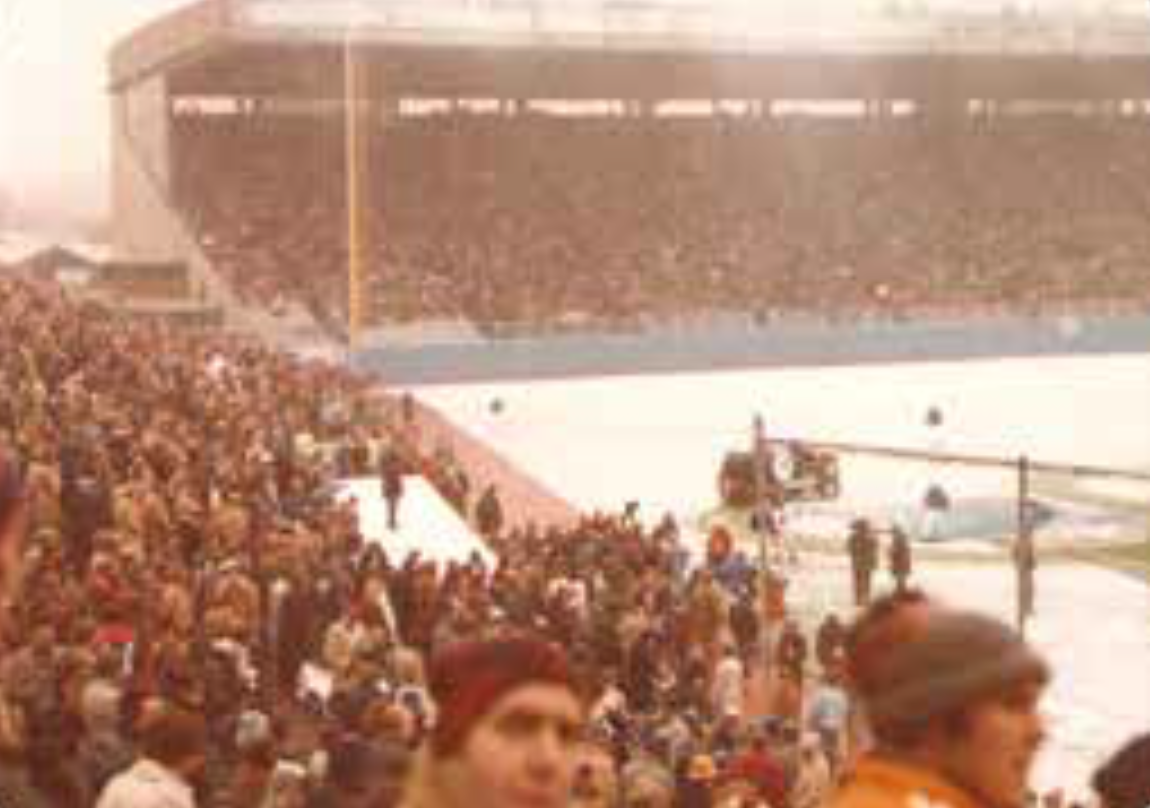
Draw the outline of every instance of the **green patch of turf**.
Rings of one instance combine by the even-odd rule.
[[[1085,560],[1091,561],[1137,575],[1145,581],[1150,584],[1150,540],[1137,543],[1120,545],[1081,551],[1080,556]]]

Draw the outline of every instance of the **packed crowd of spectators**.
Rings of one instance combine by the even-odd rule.
[[[683,804],[704,805],[719,788],[747,788],[776,807],[813,805],[840,753],[845,709],[834,662],[842,626],[832,624],[809,660],[804,635],[787,617],[781,580],[761,599],[749,564],[732,557],[708,569],[689,571],[673,521],[646,530],[627,516],[589,516],[573,529],[510,527],[488,492],[476,497],[451,464],[450,448],[422,446],[406,399],[389,399],[342,370],[297,361],[224,336],[179,334],[160,325],[123,322],[90,304],[76,305],[58,288],[5,280],[0,291],[0,356],[0,444],[11,459],[0,463],[6,489],[16,465],[30,501],[22,587],[5,604],[0,672],[0,802],[24,807],[92,808],[111,777],[137,757],[188,754],[195,726],[172,719],[171,706],[205,721],[208,766],[199,784],[198,807],[392,805],[408,759],[435,715],[423,673],[427,654],[455,638],[531,626],[567,645],[593,712],[595,731],[579,788],[587,804],[608,805],[627,789],[652,789]],[[478,527],[499,561],[493,568],[477,558],[443,567],[414,557],[393,558],[360,536],[353,506],[332,496],[333,481],[352,474],[377,474],[383,455],[397,455],[433,481]],[[766,614],[778,628],[777,674],[769,702],[749,710],[744,686]]]
[[[783,568],[762,572],[718,533],[693,564],[672,518],[646,528],[633,513],[585,515],[574,527],[539,527],[508,520],[491,485],[473,485],[446,445],[426,446],[411,397],[391,397],[345,370],[296,360],[224,335],[179,333],[154,323],[132,323],[68,298],[60,288],[20,281],[0,283],[0,386],[0,541],[14,499],[28,502],[21,585],[7,594],[0,626],[0,804],[32,808],[96,808],[188,804],[138,792],[172,787],[152,779],[151,760],[194,781],[196,808],[387,808],[399,804],[402,783],[437,717],[425,672],[429,657],[455,640],[531,629],[565,647],[591,720],[571,798],[571,806],[816,808],[841,771],[853,736],[843,666],[848,627],[833,613],[799,625]],[[439,565],[414,555],[399,559],[361,537],[354,504],[333,496],[335,481],[354,475],[378,476],[382,488],[398,464],[431,480],[485,540],[494,558]],[[10,540],[0,558],[0,572],[11,578]],[[910,562],[900,571],[892,569],[904,598]]]
[[[423,447],[409,419],[409,401],[387,399],[344,371],[295,361],[228,338],[174,333],[160,325],[123,323],[91,305],[76,306],[58,288],[4,281],[0,296],[0,341],[14,348],[0,355],[0,443],[18,462],[31,505],[22,588],[7,601],[0,658],[0,791],[11,805],[91,808],[110,778],[137,755],[187,742],[195,734],[155,718],[166,704],[206,720],[208,764],[198,806],[350,805],[338,793],[367,789],[383,807],[434,712],[422,677],[426,654],[450,639],[529,625],[566,643],[597,713],[597,747],[584,788],[605,798],[622,763],[630,764],[636,784],[710,789],[741,766],[775,806],[807,804],[829,776],[817,741],[803,748],[818,769],[799,764],[803,724],[799,683],[821,669],[796,652],[786,654],[780,697],[751,723],[744,707],[744,662],[754,654],[760,614],[748,565],[726,564],[720,576],[687,573],[673,522],[649,532],[625,517],[590,516],[574,530],[507,529],[499,508],[468,495],[446,447]],[[377,473],[383,455],[397,453],[476,520],[499,561],[493,569],[478,559],[442,568],[413,556],[397,560],[361,539],[353,508],[330,495],[336,478]],[[829,692],[828,726],[845,717]]]
[[[761,319],[785,316],[900,317],[925,311],[1028,313],[1117,306],[1147,309],[1146,214],[1150,207],[1150,128],[1145,119],[1047,115],[933,122],[914,116],[875,120],[833,117],[577,117],[454,113],[402,118],[369,135],[363,182],[369,318],[395,323],[419,319],[465,319],[488,329],[507,322],[538,328],[569,326],[634,326],[724,311]],[[344,322],[346,306],[345,140],[339,116],[180,116],[175,121],[176,196],[215,265],[250,301],[300,300],[329,322]]]
[[[120,745],[121,719],[140,709],[148,697],[163,694],[194,705],[217,722],[245,704],[236,691],[256,648],[262,595],[254,580],[305,580],[335,557],[354,557],[358,541],[353,514],[333,502],[326,488],[334,473],[348,473],[388,446],[418,464],[402,430],[394,426],[404,409],[369,395],[367,383],[324,367],[300,364],[252,345],[217,337],[184,338],[155,325],[123,325],[89,304],[78,308],[59,291],[6,281],[0,291],[0,340],[6,347],[0,362],[0,442],[18,457],[32,504],[24,592],[6,605],[2,680],[7,710],[0,761],[5,789],[22,768],[36,788],[57,794],[46,805],[89,805]],[[350,607],[351,571],[331,565],[326,600],[336,615]],[[325,455],[321,447],[343,447]]]

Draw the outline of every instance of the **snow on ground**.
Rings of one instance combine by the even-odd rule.
[[[696,513],[715,502],[717,468],[727,449],[748,447],[753,415],[763,415],[768,434],[1016,458],[1025,455],[1036,461],[1090,464],[1145,470],[1150,464],[1150,356],[1016,359],[970,362],[794,369],[419,388],[419,395],[584,509],[616,509],[637,498],[650,518],[668,509],[681,514]],[[953,496],[1011,498],[1017,485],[1012,473],[890,461],[872,457],[843,460],[844,505],[866,509],[918,503],[929,482],[942,482]],[[938,407],[944,419],[942,427],[929,427],[923,422],[930,407]]]
[[[342,482],[337,496],[341,499],[354,498],[357,502],[360,530],[367,541],[380,544],[393,564],[400,564],[413,552],[418,552],[424,559],[442,563],[450,561],[465,562],[477,551],[489,564],[494,558],[482,541],[427,481],[417,476],[404,476],[404,494],[400,502],[396,529],[387,528],[387,505],[382,495],[379,477],[353,478]]]
[[[1150,357],[1142,356],[1021,359],[934,364],[795,369],[420,388],[416,394],[583,509],[619,510],[628,500],[639,500],[644,517],[654,520],[667,510],[689,519],[715,504],[717,469],[726,450],[746,447],[754,414],[765,417],[768,434],[1031,459],[1135,469],[1150,469]],[[1038,768],[1038,783],[1079,789],[1091,767],[1133,732],[1150,728],[1150,588],[1122,575],[1093,567],[1066,564],[1040,567],[1038,582],[1038,618],[1032,623],[1032,638],[1053,660],[1056,676],[1047,705],[1051,726],[1049,748]],[[1005,473],[860,459],[843,461],[844,507],[886,513],[915,506],[928,484],[940,480],[954,497],[997,501],[1004,509],[1015,494],[1015,479]],[[920,581],[946,599],[1009,617],[1013,612],[1013,577],[1002,565],[945,561],[920,564]],[[821,561],[798,573],[807,608],[846,607],[848,575],[836,562]],[[944,414],[941,427],[927,426],[924,414],[933,406]]]
[[[1052,663],[1055,675],[1044,704],[1050,740],[1036,770],[1036,781],[1046,786],[1085,784],[1092,768],[1127,737],[1150,728],[1150,589],[1140,581],[1096,567],[1061,563],[1040,567],[1037,582],[1036,617],[1029,621],[1028,635]],[[992,563],[917,564],[915,582],[949,603],[989,612],[1009,622],[1014,622],[1014,577],[1010,568]],[[850,614],[850,573],[845,560],[807,557],[793,573],[794,600],[801,602],[803,622],[811,624],[829,610]],[[875,581],[884,589],[891,584],[880,574]]]

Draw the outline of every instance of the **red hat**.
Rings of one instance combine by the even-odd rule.
[[[550,683],[574,690],[574,684],[566,657],[558,647],[539,638],[525,635],[514,635],[485,640],[467,641],[449,646],[432,659],[430,669],[430,688],[439,710],[431,740],[433,752],[439,756],[447,756],[460,749],[472,727],[487,713],[500,697],[517,687],[530,683]]]

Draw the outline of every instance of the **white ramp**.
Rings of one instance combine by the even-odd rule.
[[[378,477],[359,477],[341,481],[336,497],[341,500],[355,499],[357,506],[360,530],[366,541],[381,544],[393,565],[401,565],[411,553],[418,552],[423,559],[443,563],[451,561],[466,562],[472,554],[478,552],[490,569],[494,564],[494,556],[478,536],[428,482],[421,476],[409,475],[404,477],[404,494],[399,505],[397,530],[389,529],[387,525],[387,507]]]

